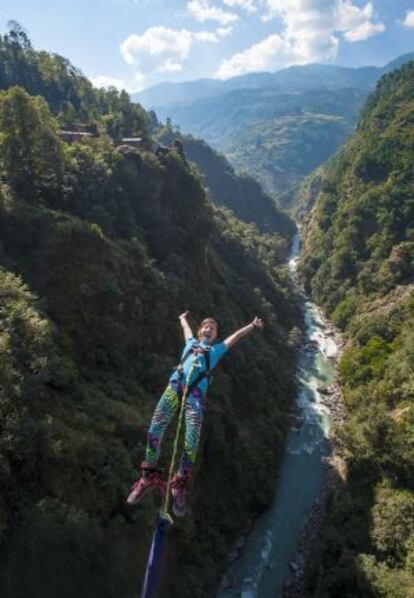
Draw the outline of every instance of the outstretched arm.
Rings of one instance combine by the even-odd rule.
[[[185,341],[186,343],[193,335],[191,328],[188,323],[187,318],[189,311],[186,311],[178,317],[183,330]]]
[[[240,340],[249,334],[257,328],[263,328],[263,322],[259,317],[255,317],[251,323],[244,327],[238,330],[223,341],[227,349],[231,348]]]

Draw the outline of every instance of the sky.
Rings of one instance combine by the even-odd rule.
[[[45,50],[65,56],[99,87],[113,85],[133,93],[163,81],[182,81],[209,77],[225,79],[255,71],[275,71],[296,64],[319,63],[355,67],[369,65],[380,66],[407,52],[414,51],[414,0],[230,0],[0,0],[0,33],[6,32],[8,20],[16,20],[25,28],[35,48]]]

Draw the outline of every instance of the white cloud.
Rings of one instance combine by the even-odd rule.
[[[90,79],[92,83],[95,87],[101,88],[105,88],[114,87],[119,90],[124,90],[128,91],[128,86],[120,79],[104,75],[99,75],[91,78]]]
[[[317,35],[331,35],[335,33],[342,33],[352,38],[354,30],[360,30],[359,34],[355,33],[355,41],[359,41],[371,35],[382,32],[385,28],[382,23],[374,24],[371,20],[374,16],[374,8],[371,1],[361,8],[353,3],[353,0],[263,0],[267,6],[267,12],[263,18],[267,20],[277,17],[281,19],[285,28],[284,34],[293,37],[311,37]],[[362,37],[361,30],[365,30],[366,37]]]
[[[172,73],[182,71],[183,63],[188,59],[194,43],[217,43],[221,37],[229,34],[228,28],[218,28],[216,32],[203,31],[199,32],[193,32],[185,29],[175,30],[160,26],[148,28],[142,35],[133,34],[127,37],[120,46],[121,53],[125,61],[136,69],[136,75],[141,80],[150,74],[157,73]]]
[[[215,43],[218,41],[218,37],[216,33],[215,32],[211,32],[203,31],[204,32],[194,33],[193,35],[195,40],[202,42]]]
[[[162,68],[161,72],[171,73],[175,72],[179,72],[182,70],[183,66],[182,64],[177,62],[172,59],[167,59],[164,64]]]
[[[233,31],[233,28],[230,26],[226,27],[219,27],[216,31],[217,36],[222,38],[225,37],[229,36]]]
[[[414,10],[409,10],[406,12],[406,16],[402,24],[406,27],[409,28],[414,28]]]
[[[223,3],[231,8],[233,8],[238,7],[243,9],[248,13],[255,13],[257,9],[255,5],[254,4],[254,0],[223,0]]]
[[[122,55],[127,64],[138,66],[138,69],[143,72],[150,69],[162,70],[167,61],[173,57],[179,60],[184,60],[188,57],[193,41],[193,37],[192,33],[184,29],[178,31],[166,28],[162,26],[156,26],[146,30],[144,34],[140,35],[133,34],[127,37],[121,44],[120,49]]]
[[[232,58],[223,61],[216,75],[217,78],[225,79],[245,73],[253,71],[264,71],[274,67],[275,63],[280,59],[284,63],[290,50],[289,43],[285,41],[278,34],[273,34],[243,52],[235,54]]]
[[[374,23],[370,20],[374,17],[374,8],[372,2],[369,2],[362,8],[352,4],[351,0],[340,0],[337,5],[334,15],[333,27],[339,32],[343,32],[344,38],[348,41],[353,42],[362,41],[380,33],[386,29],[383,23]]]
[[[244,51],[236,54],[228,60],[224,60],[216,74],[217,78],[225,79],[250,72],[265,71],[273,70],[294,64],[304,64],[308,61],[303,57],[309,54],[333,58],[336,57],[338,41],[334,36],[318,40],[312,39],[307,40],[303,39],[294,44],[283,36],[277,34],[273,34]]]
[[[362,41],[382,32],[385,30],[385,26],[381,23],[375,24],[367,21],[358,26],[351,30],[344,33],[344,36],[348,41],[353,42]]]
[[[239,18],[237,14],[225,11],[224,10],[209,3],[209,0],[192,0],[188,2],[187,7],[190,14],[199,22],[212,21],[216,21],[224,26],[239,20]]]
[[[258,70],[272,70],[296,64],[333,60],[337,54],[341,35],[349,42],[357,42],[382,32],[385,28],[384,24],[371,22],[374,16],[374,7],[370,1],[363,8],[353,4],[353,0],[263,0],[266,11],[261,19],[269,21],[277,17],[282,28],[279,34],[271,35],[247,49],[222,62],[216,74],[220,78],[227,78]]]

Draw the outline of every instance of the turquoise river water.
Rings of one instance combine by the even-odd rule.
[[[318,307],[303,297],[303,304],[306,332],[300,354],[297,374],[299,391],[296,399],[298,415],[294,416],[287,437],[285,452],[276,484],[273,504],[256,522],[239,558],[228,568],[228,575],[232,584],[231,588],[219,591],[217,598],[278,598],[281,594],[283,585],[294,579],[289,564],[295,555],[301,531],[307,520],[310,508],[320,494],[324,472],[323,458],[327,454],[329,432],[333,422],[328,408],[323,403],[323,398],[318,389],[332,384],[335,377],[335,358],[338,347]],[[288,266],[294,281],[299,250],[299,238],[296,237]]]

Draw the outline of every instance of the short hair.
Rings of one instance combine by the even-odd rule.
[[[199,338],[201,329],[205,324],[210,323],[214,324],[216,328],[216,333],[218,334],[219,327],[218,323],[216,319],[212,317],[208,317],[204,319],[203,319],[198,328],[197,335]]]

